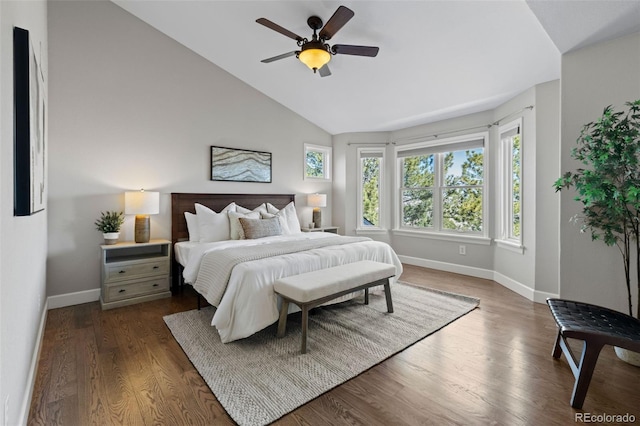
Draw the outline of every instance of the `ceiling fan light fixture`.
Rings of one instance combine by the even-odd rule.
[[[311,69],[315,71],[321,68],[331,60],[331,55],[326,49],[322,48],[308,48],[301,51],[298,56],[299,60]]]

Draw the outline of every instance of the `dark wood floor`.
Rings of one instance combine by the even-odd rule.
[[[293,425],[489,424],[508,425],[531,424],[574,424],[575,413],[608,414],[632,414],[640,424],[640,370],[617,359],[611,347],[605,347],[600,357],[583,409],[577,411],[568,406],[574,378],[564,358],[558,361],[550,356],[557,330],[546,305],[535,304],[491,281],[406,265],[401,279],[417,284],[478,297],[482,300],[479,308],[386,361],[285,416],[276,424]],[[49,311],[28,424],[42,425],[233,424],[165,326],[162,316],[196,307],[195,297],[189,292],[171,298],[102,312],[97,302]]]

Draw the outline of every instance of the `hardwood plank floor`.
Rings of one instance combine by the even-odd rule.
[[[550,356],[557,330],[546,305],[533,303],[491,281],[406,265],[401,280],[416,284],[481,298],[480,307],[446,327],[353,379],[303,406],[276,422],[280,425],[496,424],[501,425],[575,424],[575,413],[606,414],[631,414],[640,425],[640,370],[617,359],[611,347],[605,347],[600,357],[582,410],[574,410],[569,405],[574,379],[564,356],[559,362]],[[171,298],[102,312],[98,302],[52,310],[48,315],[29,418],[31,425],[113,425],[180,424],[224,425],[233,423],[174,339],[162,319],[164,315],[196,308],[196,299],[191,289]]]

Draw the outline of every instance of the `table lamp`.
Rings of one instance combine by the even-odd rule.
[[[315,227],[318,228],[322,227],[321,212],[320,207],[326,207],[326,194],[314,194],[307,194],[307,202],[308,206],[313,207],[313,214],[312,219]]]
[[[159,213],[159,192],[153,192],[141,190],[139,191],[125,192],[125,214],[135,214],[135,243],[147,243],[150,239],[150,220],[149,215]]]

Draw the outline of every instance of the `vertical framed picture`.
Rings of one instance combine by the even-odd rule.
[[[29,35],[29,31],[18,27],[14,27],[14,216],[27,216],[44,210],[46,205],[45,130],[46,105],[44,81],[43,74],[34,51]]]
[[[272,154],[268,152],[264,152],[229,148],[215,146],[211,146],[211,180],[216,181],[252,182],[271,183],[272,179]]]

